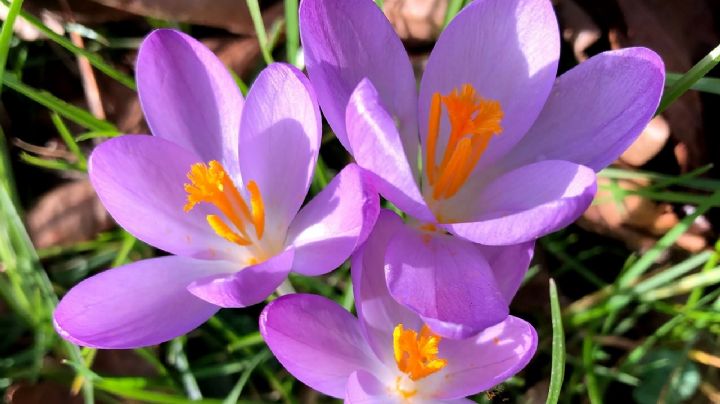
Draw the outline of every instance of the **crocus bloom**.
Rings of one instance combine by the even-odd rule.
[[[438,402],[473,403],[465,398],[491,388],[515,374],[527,364],[535,352],[537,337],[533,326],[518,318],[509,316],[502,322],[469,339],[461,340],[445,339],[433,333],[419,316],[396,302],[388,292],[383,271],[383,257],[388,243],[403,224],[399,217],[388,211],[381,211],[378,223],[362,250],[353,255],[351,271],[358,319],[334,302],[321,296],[297,294],[280,297],[266,307],[260,317],[260,330],[270,349],[288,371],[305,384],[327,395],[345,399],[349,403],[379,403]]]
[[[379,193],[411,217],[409,225],[390,240],[386,258],[387,282],[393,297],[423,317],[435,332],[448,337],[465,337],[506,318],[509,301],[516,291],[531,259],[534,239],[570,224],[588,207],[596,190],[596,172],[607,166],[636,138],[652,116],[658,104],[664,81],[664,64],[654,52],[641,47],[601,53],[556,79],[560,43],[557,23],[550,0],[475,0],[463,9],[441,34],[430,56],[417,92],[411,64],[402,44],[384,15],[371,0],[303,0],[300,12],[300,26],[309,77],[317,93],[320,106],[338,138],[360,166],[371,172]],[[457,236],[453,241],[444,237],[447,233]],[[507,248],[480,247],[474,243]]]
[[[308,276],[326,273],[340,265],[368,235],[379,210],[376,193],[363,185],[361,169],[353,165],[347,167],[321,192],[300,211],[312,178],[321,140],[321,120],[314,94],[301,72],[284,64],[272,64],[258,76],[245,101],[227,69],[205,46],[178,31],[162,30],[151,33],[142,43],[137,62],[137,78],[140,100],[153,136],[129,135],[110,140],[97,147],[90,158],[90,178],[103,204],[118,223],[137,238],[174,255],[145,260],[103,272],[81,282],[66,294],[54,313],[55,327],[63,337],[79,345],[106,348],[128,348],[160,343],[190,331],[211,317],[221,307],[243,307],[261,302],[283,282],[291,270]]]

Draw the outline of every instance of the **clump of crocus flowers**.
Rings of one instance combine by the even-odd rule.
[[[449,338],[466,338],[505,319],[509,312],[508,306],[529,266],[535,239],[570,224],[589,206],[596,191],[596,173],[617,158],[639,134],[656,111],[664,82],[664,68],[659,56],[646,48],[631,48],[599,54],[556,79],[560,45],[558,26],[550,0],[475,0],[465,7],[443,31],[430,55],[417,92],[416,81],[407,53],[382,12],[370,1],[303,0],[300,7],[300,26],[309,77],[328,122],[357,164],[369,171],[379,193],[408,216],[406,223],[389,242],[385,258],[387,285],[394,299],[422,317],[434,332]]]
[[[140,100],[152,135],[126,135],[98,145],[90,160],[90,178],[102,202],[117,222],[131,234],[171,255],[114,268],[84,280],[66,294],[54,314],[55,326],[62,337],[80,345],[104,348],[130,348],[157,344],[193,330],[221,308],[239,308],[263,302],[284,282],[290,272],[310,276],[328,273],[352,256],[351,270],[357,318],[335,303],[318,295],[292,294],[275,299],[262,311],[260,331],[275,356],[293,376],[320,392],[352,402],[471,402],[464,398],[490,388],[519,372],[534,355],[538,338],[531,324],[509,315],[509,306],[531,261],[535,239],[570,224],[587,208],[596,191],[595,173],[609,164],[633,141],[653,115],[662,91],[665,70],[658,56],[646,48],[633,48],[599,54],[556,79],[560,36],[550,0],[474,0],[446,27],[431,54],[418,91],[409,59],[388,21],[372,0],[303,0],[300,6],[300,25],[309,79],[294,67],[274,63],[261,72],[245,100],[222,63],[203,45],[178,31],[156,30],[144,40],[138,56],[137,77]],[[319,152],[322,124],[318,105],[340,141],[358,163],[346,166],[321,192],[303,206]],[[379,208],[378,193],[404,213],[404,218]]]

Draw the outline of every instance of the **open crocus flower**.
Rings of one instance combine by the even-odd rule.
[[[300,26],[308,72],[324,114],[341,142],[361,166],[372,173],[378,192],[410,216],[409,225],[390,241],[386,257],[388,286],[394,298],[424,317],[433,330],[447,337],[465,337],[504,319],[508,312],[508,298],[512,298],[528,266],[535,239],[570,224],[588,207],[596,190],[596,172],[608,165],[636,138],[652,116],[658,104],[664,81],[664,68],[661,59],[649,49],[633,48],[601,53],[556,79],[560,44],[556,18],[549,0],[475,0],[462,10],[441,34],[430,56],[417,93],[411,64],[402,44],[384,15],[371,0],[303,0],[300,12]],[[443,237],[447,233],[458,236],[454,242]],[[478,247],[472,243],[508,248]]]
[[[287,295],[273,301],[264,309],[260,319],[260,330],[268,346],[285,368],[299,380],[324,394],[344,399],[348,403],[423,403],[436,402],[473,403],[463,398],[489,389],[517,373],[530,361],[536,349],[537,337],[533,326],[513,316],[471,338],[463,340],[445,339],[433,333],[420,317],[396,302],[390,295],[385,282],[383,257],[388,244],[403,224],[399,217],[388,211],[381,211],[376,228],[362,249],[353,256],[351,271],[358,319],[334,302],[321,296],[299,294]]]
[[[365,188],[360,167],[348,165],[321,193],[300,210],[309,187],[320,146],[321,121],[314,95],[305,78],[297,69],[281,64],[271,65],[258,76],[245,102],[232,77],[220,61],[203,45],[178,31],[162,30],[151,33],[142,43],[137,62],[138,91],[146,118],[154,136],[128,135],[110,140],[97,147],[90,158],[90,179],[105,207],[119,224],[136,237],[174,255],[145,260],[106,271],[80,282],[64,296],[54,314],[55,327],[64,338],[80,345],[104,348],[128,348],[157,344],[190,331],[211,317],[220,307],[243,307],[261,302],[283,282],[290,271],[312,276],[329,272],[345,261],[371,230],[379,209],[375,190]]]

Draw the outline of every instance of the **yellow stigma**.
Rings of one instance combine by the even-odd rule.
[[[432,374],[444,368],[448,362],[444,359],[437,358],[438,348],[441,338],[433,333],[426,324],[422,326],[419,336],[415,330],[405,330],[403,324],[399,324],[394,328],[393,335],[393,340],[394,356],[399,370],[408,375],[411,380],[416,381]]]
[[[488,145],[491,138],[502,133],[501,121],[503,117],[503,111],[498,101],[484,99],[478,95],[471,84],[464,84],[460,90],[456,89],[444,96],[439,93],[433,95],[430,108],[425,161],[426,175],[429,183],[432,188],[432,198],[436,200],[449,198],[456,194],[469,177]],[[437,165],[435,160],[440,124],[442,105],[446,108],[451,129],[446,147],[441,162]]]
[[[208,163],[197,163],[192,165],[187,175],[190,182],[183,185],[187,195],[187,202],[184,207],[185,212],[192,210],[196,204],[204,202],[214,205],[222,214],[226,220],[217,215],[210,214],[206,216],[209,225],[220,236],[231,242],[244,246],[252,245],[252,238],[247,232],[246,223],[254,227],[256,240],[262,239],[264,231],[264,204],[257,184],[253,181],[248,182],[247,187],[250,198],[250,208],[242,196],[222,165],[217,161],[213,160]]]

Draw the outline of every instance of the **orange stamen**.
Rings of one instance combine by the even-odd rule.
[[[252,243],[247,240],[240,235],[233,231],[219,216],[215,215],[207,215],[206,219],[213,230],[219,235],[227,240],[243,246],[249,245]]]
[[[252,219],[256,232],[258,239],[262,238],[264,230],[264,206],[261,194],[259,189],[255,181],[249,181],[247,188],[250,194],[251,199],[252,215]]]
[[[457,193],[467,180],[483,154],[487,148],[492,137],[501,133],[502,129],[500,123],[503,117],[503,111],[498,101],[484,99],[478,96],[472,84],[464,84],[460,90],[456,89],[447,95],[442,96],[438,93],[434,93],[431,104],[428,127],[428,136],[426,146],[426,174],[429,184],[433,189],[432,197],[436,200],[449,198]],[[435,157],[440,127],[441,102],[445,106],[451,128],[441,163],[436,166]]]
[[[435,165],[435,159],[437,139],[437,134],[439,133],[439,129],[441,113],[441,97],[439,93],[435,93],[432,98],[431,106],[429,116],[429,126],[428,131],[429,135],[427,144],[426,165],[426,174],[431,184],[434,182],[434,177],[436,168]]]
[[[394,356],[399,370],[408,375],[411,380],[416,381],[439,371],[447,365],[447,360],[438,358],[438,348],[441,338],[433,333],[427,325],[423,325],[420,334],[413,330],[405,330],[403,324],[399,324],[394,328],[393,335],[393,340]]]
[[[246,224],[250,223],[255,229],[255,234],[258,241],[262,238],[264,230],[264,207],[259,188],[253,180],[248,183],[248,191],[250,195],[252,211],[221,164],[214,160],[207,163],[197,163],[192,165],[187,175],[189,182],[183,185],[187,195],[187,202],[184,207],[184,212],[189,212],[199,203],[209,203],[215,206],[234,227],[234,230],[219,215],[207,215],[206,219],[213,230],[220,236],[229,241],[242,246],[252,245],[252,239],[246,231]]]

